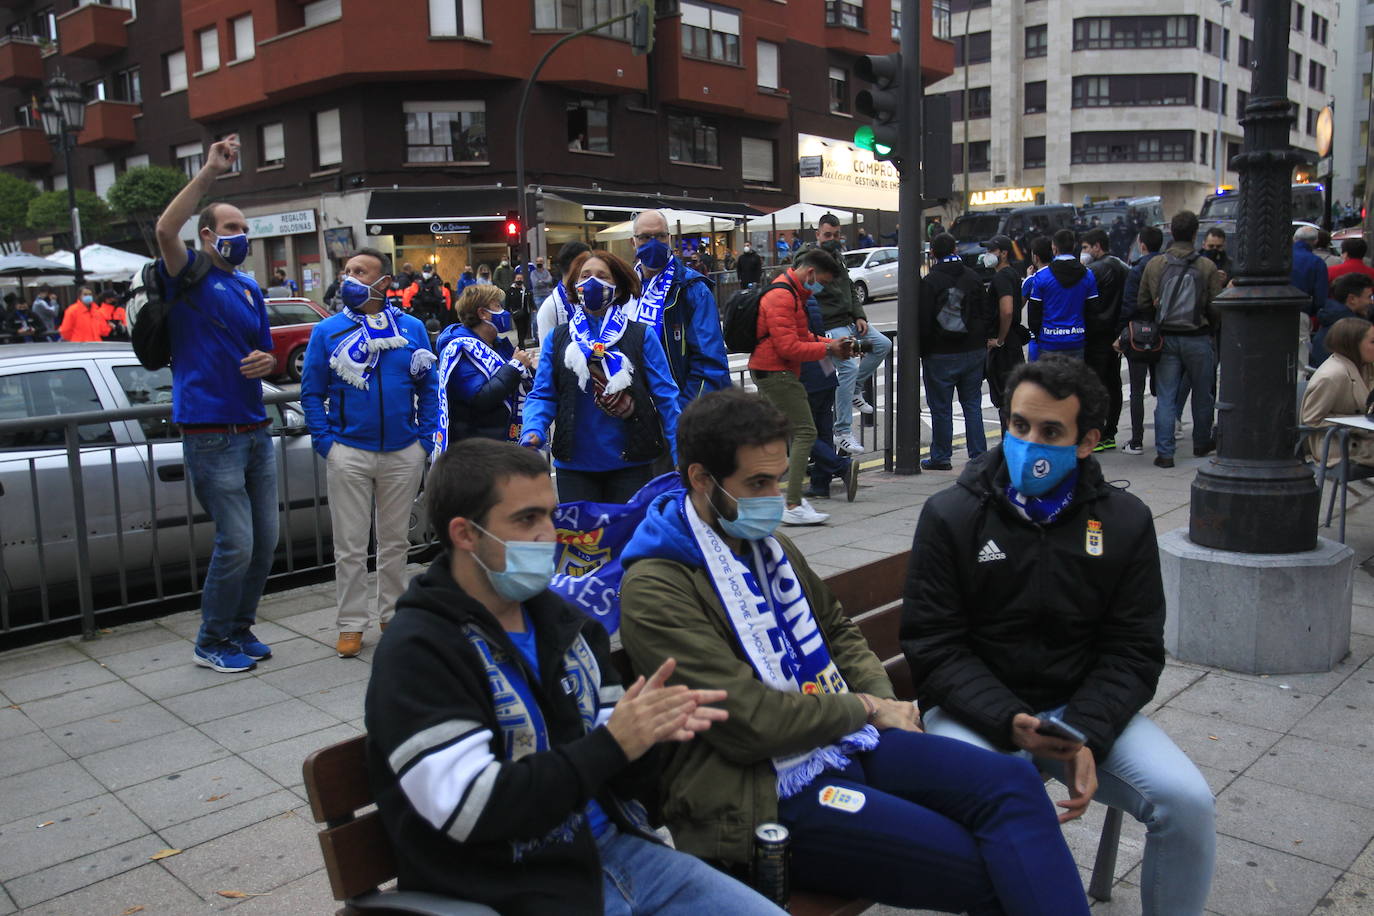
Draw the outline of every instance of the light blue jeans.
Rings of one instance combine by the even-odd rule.
[[[856,391],[873,376],[892,351],[892,341],[873,327],[870,322],[864,335],[858,335],[856,324],[827,330],[826,335],[831,339],[841,339],[852,336],[873,346],[873,350],[856,359],[834,359],[838,384],[835,395],[835,414],[833,432],[834,436],[849,436],[852,430],[853,402]]]
[[[1155,723],[1138,713],[1121,733],[1105,760],[1097,764],[1098,789],[1094,799],[1123,811],[1145,825],[1147,830],[1141,878],[1142,916],[1196,916],[1203,913],[1211,885],[1215,855],[1215,801],[1209,786],[1194,764]],[[935,707],[922,712],[926,731],[994,750],[983,737]],[[1039,769],[1064,782],[1063,761],[1037,757],[1033,761]],[[1063,707],[1037,714],[1063,713]],[[1016,755],[1030,758],[1023,750]]]
[[[183,439],[183,455],[195,495],[215,525],[214,547],[202,590],[202,624],[196,643],[203,649],[225,648],[242,642],[255,621],[257,606],[271,568],[278,539],[278,499],[275,442],[266,428],[249,432],[186,434]]]
[[[1212,443],[1217,356],[1211,336],[1207,334],[1182,336],[1165,334],[1162,354],[1155,368],[1157,398],[1155,414],[1155,436],[1157,453],[1162,457],[1172,457],[1176,451],[1175,428],[1183,402],[1188,396],[1186,385],[1191,385],[1194,447],[1199,448]]]
[[[701,914],[739,914],[743,916],[780,916],[785,912],[744,884],[694,857],[639,837],[622,833],[612,825],[597,841],[600,852],[603,875],[604,913],[608,916],[648,916],[655,913],[671,916],[697,916]]]

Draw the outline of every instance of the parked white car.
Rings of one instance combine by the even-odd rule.
[[[843,260],[853,286],[856,300],[862,304],[873,299],[897,295],[898,279],[897,265],[898,251],[897,247],[881,247],[854,250],[843,253]]]

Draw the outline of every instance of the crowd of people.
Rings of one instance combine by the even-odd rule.
[[[60,297],[47,285],[40,285],[31,299],[12,292],[4,296],[5,307],[0,339],[7,343],[33,343],[57,341],[94,342],[105,340],[129,340],[129,330],[125,307],[126,295],[111,289],[96,290],[90,287],[80,287],[74,301],[64,306]]]

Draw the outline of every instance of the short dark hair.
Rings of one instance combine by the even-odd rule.
[[[1367,243],[1361,238],[1347,238],[1342,243],[1342,253],[1346,256],[1359,260],[1363,260],[1368,251]]]
[[[452,519],[465,518],[483,525],[498,500],[497,485],[514,476],[535,478],[549,476],[546,460],[536,451],[509,443],[474,436],[452,444],[436,460],[425,481],[428,516],[442,546],[451,547],[448,531]]]
[[[718,482],[730,476],[738,469],[737,455],[739,447],[760,445],[781,440],[786,441],[790,435],[787,419],[771,402],[759,394],[733,387],[705,394],[691,401],[681,414],[677,428],[677,440],[680,477],[690,489],[688,470],[692,464],[701,464]]]
[[[1066,228],[1056,231],[1052,238],[1053,249],[1060,255],[1073,253],[1077,245],[1077,241],[1073,230]]]
[[[1010,417],[1012,398],[1017,385],[1027,382],[1037,384],[1058,401],[1072,396],[1078,397],[1080,404],[1076,420],[1079,442],[1092,429],[1101,429],[1105,421],[1108,404],[1108,393],[1100,380],[1082,359],[1053,355],[1045,356],[1034,362],[1019,364],[1006,379],[1003,411]]]
[[[821,224],[833,226],[837,228],[841,225],[838,217],[834,214],[830,212],[826,212],[819,218],[818,223]]]
[[[391,257],[378,249],[373,247],[362,247],[354,250],[349,256],[347,260],[360,256],[367,256],[373,258],[378,261],[381,266],[383,275],[390,276],[392,273],[392,266]],[[284,276],[286,271],[278,269],[280,273]]]
[[[1342,356],[1358,368],[1363,364],[1359,351],[1361,343],[1372,326],[1368,320],[1358,317],[1347,317],[1338,320],[1329,328],[1323,342],[1328,352]]]
[[[948,233],[939,233],[931,241],[931,254],[937,258],[944,258],[949,256],[954,253],[957,247],[957,241],[953,235]]]
[[[591,250],[590,246],[582,241],[573,240],[563,244],[558,253],[556,261],[559,267],[560,276],[566,275],[572,262],[581,254]]]
[[[1138,238],[1148,252],[1156,253],[1160,251],[1163,245],[1163,231],[1158,227],[1148,225],[1140,229]]]
[[[1049,238],[1044,236],[1038,236],[1031,242],[1031,252],[1034,257],[1047,264],[1053,260],[1054,254],[1053,246]]]
[[[1368,275],[1356,272],[1352,272],[1341,276],[1330,286],[1330,297],[1337,302],[1344,304],[1347,298],[1352,295],[1359,295],[1367,288],[1374,285],[1374,279]]]
[[[1094,228],[1085,233],[1081,239],[1082,243],[1088,246],[1097,245],[1104,250],[1109,250],[1110,246],[1110,240],[1106,231],[1100,228]]]
[[[39,293],[45,294],[49,294],[52,292],[52,288],[49,284],[45,283],[38,287]]]
[[[1195,240],[1199,225],[1198,216],[1190,210],[1183,210],[1175,214],[1170,221],[1170,230],[1174,242],[1192,244]]]
[[[578,303],[580,298],[577,288],[577,275],[588,260],[596,258],[605,262],[615,282],[616,288],[613,304],[622,305],[640,294],[640,282],[636,273],[624,260],[608,251],[588,249],[575,257],[565,272],[563,280],[565,289],[569,302]]]
[[[1326,229],[1318,229],[1318,240],[1316,248],[1329,248],[1331,240],[1331,235]]]
[[[218,225],[216,214],[218,208],[227,205],[223,202],[212,202],[202,209],[199,214],[197,225],[197,237],[201,231],[208,228],[213,231],[217,231]]]
[[[793,265],[794,269],[799,268],[811,267],[820,273],[835,277],[839,276],[841,272],[841,267],[835,258],[823,249],[813,248],[802,251]]]
[[[1206,235],[1209,237],[1216,237],[1224,241],[1226,240],[1227,234],[1225,230],[1219,226],[1213,226],[1208,229]]]

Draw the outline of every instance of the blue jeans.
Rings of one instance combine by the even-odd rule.
[[[844,772],[826,771],[805,790],[778,803],[781,822],[790,829],[793,886],[843,896],[860,896],[898,907],[984,914],[1080,916],[1089,912],[1082,882],[1038,773],[1030,764],[1008,756],[977,751],[951,739],[888,728],[875,751],[855,755]],[[831,786],[858,792],[844,808],[823,805],[820,797]]]
[[[1216,354],[1211,336],[1204,334],[1190,336],[1166,335],[1161,357],[1155,368],[1157,395],[1155,415],[1155,434],[1157,454],[1161,457],[1172,457],[1176,450],[1175,427],[1184,394],[1182,387],[1185,378],[1192,390],[1193,439],[1195,449],[1212,443],[1215,392]]]
[[[215,525],[214,545],[202,592],[202,624],[196,642],[206,650],[237,646],[255,622],[257,606],[271,568],[278,539],[278,498],[276,456],[273,439],[267,428],[250,432],[186,434],[183,439],[183,455],[195,495]]]
[[[831,480],[846,473],[852,459],[841,457],[833,447],[834,404],[832,390],[828,388],[816,391],[808,391],[808,398],[817,431],[817,438],[811,449],[811,488],[821,491],[828,491]]]
[[[1146,826],[1147,832],[1140,882],[1144,916],[1196,916],[1203,913],[1211,884],[1215,854],[1215,802],[1207,782],[1191,761],[1156,724],[1137,713],[1122,732],[1104,761],[1097,762],[1098,789],[1095,799],[1122,810]],[[923,711],[927,731],[990,749],[991,745],[981,736],[936,708]],[[1044,758],[1033,760],[1037,767],[1063,782],[1063,762]]]
[[[835,393],[835,408],[834,433],[838,436],[849,436],[852,430],[853,402],[856,390],[873,376],[892,350],[892,341],[869,324],[864,334],[858,335],[856,324],[828,330],[825,335],[833,339],[840,339],[852,336],[872,345],[873,350],[856,359],[835,359],[838,387]]]
[[[976,458],[987,450],[982,413],[982,385],[987,351],[982,348],[961,353],[931,355],[922,359],[925,394],[931,414],[932,435],[930,461],[947,462],[952,458],[953,399],[956,392],[963,410],[967,450],[970,459]]]
[[[601,857],[603,876],[604,912],[607,916],[631,916],[657,914],[685,916],[701,914],[741,914],[745,916],[779,916],[784,912],[749,887],[694,857],[635,836],[622,833],[612,825],[597,841]]]
[[[1043,349],[1039,346],[1038,342],[1033,340],[1028,346],[1028,361],[1033,362],[1037,361],[1041,358],[1052,356],[1062,356],[1075,359],[1083,360],[1086,352],[1084,348],[1055,350]]]

